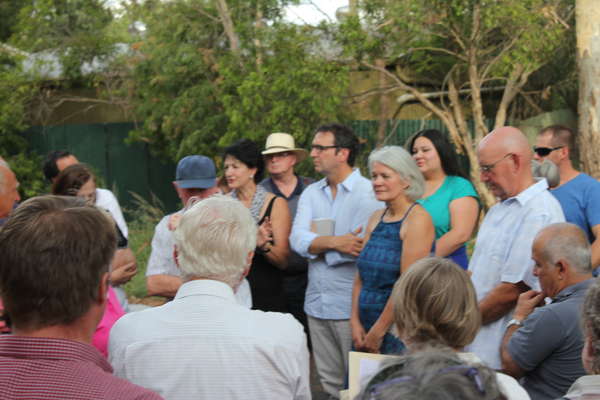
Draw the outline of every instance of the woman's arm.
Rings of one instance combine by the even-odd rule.
[[[416,261],[430,255],[435,237],[435,231],[430,214],[420,205],[416,205],[406,218],[402,226],[400,233],[400,237],[402,241],[401,267],[401,273],[403,273]]]
[[[356,350],[362,350],[364,346],[364,341],[366,332],[365,331],[359,316],[359,298],[362,287],[362,281],[359,272],[357,271],[353,284],[351,316],[350,321],[353,343]],[[373,230],[379,221],[384,210],[378,210],[373,213],[369,219],[364,239],[364,243],[367,243]]]
[[[435,236],[433,224],[430,215],[421,206],[417,205],[411,211],[403,223],[399,234],[402,241],[402,249],[400,270],[403,274],[416,260],[426,257],[430,254]],[[389,298],[381,315],[366,335],[364,343],[366,351],[375,353],[379,351],[384,336],[393,322],[393,305]]]
[[[278,196],[274,202],[270,218],[262,223],[272,232],[272,242],[261,243],[260,237],[257,240],[257,244],[265,253],[266,258],[273,264],[281,269],[287,268],[287,260],[289,253],[289,238],[291,227],[291,218],[286,200]],[[269,201],[272,198],[268,195],[265,199],[265,206],[262,212],[263,216]],[[261,227],[264,231],[265,226]]]
[[[364,345],[364,341],[366,333],[362,324],[360,320],[359,311],[359,298],[360,292],[362,288],[362,281],[358,272],[355,275],[352,292],[352,304],[350,322],[351,331],[353,344],[355,349],[361,351]]]
[[[477,222],[479,214],[479,206],[477,201],[474,197],[468,196],[453,200],[449,205],[451,223],[450,230],[437,240],[435,252],[436,256],[445,257],[451,254],[463,245],[466,241],[470,239]]]

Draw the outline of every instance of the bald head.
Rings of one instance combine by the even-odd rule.
[[[568,223],[556,223],[543,228],[536,236],[534,242],[534,246],[539,246],[543,258],[548,262],[552,264],[556,264],[561,260],[566,261],[578,274],[591,274],[592,270],[591,259],[591,247],[583,230],[574,224]]]
[[[530,161],[532,157],[528,141],[524,134],[518,129],[514,127],[506,126],[494,130],[482,139],[478,147],[478,151],[481,151],[487,148],[491,148],[506,153],[512,153],[517,154],[523,157],[529,157],[525,161]]]
[[[532,156],[527,139],[520,130],[514,127],[502,127],[491,132],[481,140],[478,146],[478,156],[481,173],[481,180],[485,183],[495,196],[502,200],[515,196],[533,184],[533,179],[530,165]]]

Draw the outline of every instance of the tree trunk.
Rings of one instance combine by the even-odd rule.
[[[381,147],[385,141],[387,130],[388,119],[389,99],[387,95],[384,91],[381,91],[379,98],[379,120],[377,133],[376,140],[376,146]],[[386,87],[387,83],[387,75],[383,72],[379,71],[379,84],[380,88]],[[376,66],[382,69],[386,69],[386,64],[384,59],[378,59],[374,61]]]
[[[597,179],[600,178],[600,158],[598,154],[600,147],[600,9],[596,0],[577,0],[576,7],[576,19],[577,51],[579,71],[579,101],[578,105],[579,121],[579,135],[577,135],[580,152],[580,158],[583,170]]]

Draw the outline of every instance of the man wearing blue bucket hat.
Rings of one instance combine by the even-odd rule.
[[[178,162],[175,179],[172,183],[183,205],[183,209],[175,213],[163,217],[156,227],[152,243],[152,251],[147,265],[146,280],[148,295],[161,296],[172,299],[183,282],[173,255],[174,245],[173,231],[176,227],[180,216],[185,207],[198,200],[204,199],[218,192],[216,170],[214,163],[210,158],[202,155],[191,155],[183,158]],[[251,306],[251,301],[249,289],[245,280],[238,289],[236,296],[239,302]]]

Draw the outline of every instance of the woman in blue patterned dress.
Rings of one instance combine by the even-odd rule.
[[[351,320],[352,337],[355,350],[377,353],[391,354],[401,352],[404,347],[403,343],[388,332],[393,322],[392,308],[389,299],[393,287],[400,274],[414,262],[430,254],[435,235],[431,217],[425,209],[416,203],[416,199],[421,198],[424,188],[424,180],[422,175],[410,154],[399,146],[387,146],[372,152],[369,158],[369,166],[373,188],[377,199],[386,203],[386,208],[375,212],[370,218],[365,235],[365,245],[357,261],[358,271],[354,281]]]

